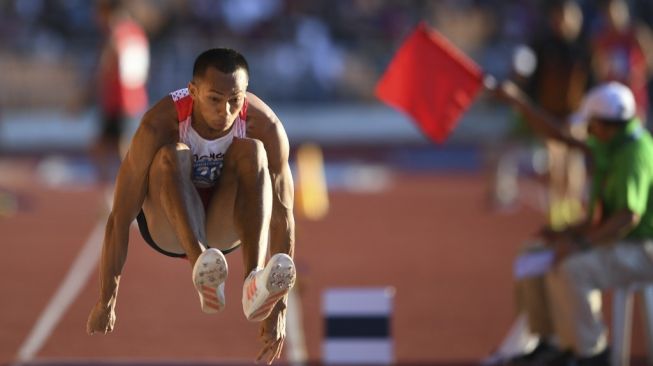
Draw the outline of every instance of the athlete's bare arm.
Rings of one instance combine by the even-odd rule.
[[[164,145],[176,142],[177,131],[176,114],[174,103],[169,96],[164,98],[153,107],[145,114],[137,131],[134,136],[128,152],[120,168],[116,182],[113,207],[107,221],[100,266],[100,293],[99,298],[89,317],[87,324],[87,331],[90,335],[96,332],[106,333],[112,331],[115,320],[115,307],[120,277],[127,254],[129,231],[130,225],[141,209],[147,191],[148,175],[149,168],[155,154]]]
[[[295,226],[293,212],[294,190],[293,180],[288,162],[289,150],[288,138],[281,122],[271,109],[262,101],[252,93],[248,93],[247,97],[249,102],[247,122],[247,136],[263,142],[267,155],[273,191],[273,207],[270,228],[270,250],[272,254],[283,253],[293,256],[295,243]],[[285,297],[277,305],[269,317],[261,325],[261,335],[264,345],[258,358],[266,358],[269,363],[280,355],[285,337],[285,312],[287,301]]]
[[[288,162],[289,150],[289,142],[283,126],[279,119],[267,105],[252,93],[247,93],[249,102],[247,124],[247,136],[262,141],[266,150],[273,189],[273,211],[270,230],[271,253],[286,253],[293,257],[294,247],[294,220],[293,211],[294,189],[292,176]]]

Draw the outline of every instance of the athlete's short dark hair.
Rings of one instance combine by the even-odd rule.
[[[203,52],[196,58],[193,69],[193,77],[194,79],[203,77],[209,67],[213,67],[224,73],[233,73],[239,69],[243,69],[249,77],[249,67],[247,62],[243,55],[233,49],[223,48],[214,48]]]

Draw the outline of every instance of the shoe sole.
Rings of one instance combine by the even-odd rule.
[[[265,302],[256,309],[247,319],[251,321],[261,321],[267,318],[270,314],[272,310],[279,300],[288,293],[295,283],[296,275],[296,270],[292,258],[285,254],[275,254],[268,265],[273,265],[267,279],[266,288],[269,294]]]
[[[201,308],[204,313],[211,314],[219,312],[223,310],[225,306],[224,298],[221,294],[220,288],[224,283],[228,274],[228,267],[225,256],[217,249],[211,248],[203,252],[198,259],[193,270],[193,281],[200,298]]]

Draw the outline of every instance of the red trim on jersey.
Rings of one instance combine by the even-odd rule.
[[[239,116],[242,121],[246,122],[248,105],[248,101],[245,97],[243,106],[240,112]]]
[[[180,123],[186,120],[192,113],[193,101],[192,96],[188,95],[174,102],[177,111],[178,121]]]

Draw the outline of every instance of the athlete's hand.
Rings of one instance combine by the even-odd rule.
[[[108,305],[98,301],[92,309],[87,321],[87,333],[90,335],[97,333],[107,334],[113,330],[116,319],[114,306]]]
[[[257,357],[256,361],[265,360],[269,365],[276,359],[280,358],[282,351],[286,335],[286,305],[284,300],[279,301],[267,318],[261,322],[259,336],[263,343],[263,347]]]

